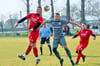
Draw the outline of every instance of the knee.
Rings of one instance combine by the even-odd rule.
[[[33,44],[32,47],[35,48],[36,48],[36,44]]]
[[[41,47],[44,45],[40,44],[40,48]]]
[[[57,51],[57,48],[53,48],[53,52]]]

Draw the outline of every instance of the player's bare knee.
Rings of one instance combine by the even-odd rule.
[[[44,45],[40,44],[40,48],[41,47]]]
[[[36,44],[33,44],[32,47],[35,48],[36,48]]]
[[[33,46],[33,44],[31,43],[28,44],[31,46]]]

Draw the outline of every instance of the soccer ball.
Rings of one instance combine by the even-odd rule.
[[[45,6],[44,9],[45,12],[47,12],[51,9],[50,8],[49,6]]]

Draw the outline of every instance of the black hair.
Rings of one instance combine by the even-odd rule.
[[[88,25],[84,22],[81,23],[86,25]]]
[[[39,5],[37,8],[41,8],[42,9]]]
[[[55,15],[61,15],[59,13],[55,13]]]

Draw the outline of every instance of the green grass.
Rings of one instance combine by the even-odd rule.
[[[33,51],[31,51],[31,52],[25,61],[23,61],[17,57],[18,55],[23,54],[24,54],[25,51],[28,45],[28,38],[26,37],[1,37],[0,40],[0,66],[35,66],[35,58],[33,54]],[[100,37],[99,35],[95,41],[94,41],[92,37],[90,38],[90,42],[88,46],[83,52],[87,57],[86,56],[86,61],[87,62],[83,63],[81,58],[79,64],[79,65],[76,66],[100,66]],[[39,56],[41,60],[38,66],[60,66],[59,63],[59,62],[55,56],[54,57],[54,53],[53,56],[49,56],[49,51],[46,44],[45,44],[43,48],[44,54],[43,56],[40,56],[40,52],[38,49],[39,53]],[[78,43],[79,39],[79,37],[75,39],[72,40],[71,37],[66,37],[67,44],[72,54],[74,61],[76,61],[76,56],[77,56],[75,52],[75,49]],[[64,49],[60,46],[59,45],[58,50],[61,55],[63,59],[64,57],[64,66],[71,66],[71,65],[68,58],[65,53]],[[37,44],[39,50],[39,41],[37,41]],[[51,41],[52,43],[52,39],[51,37]]]

